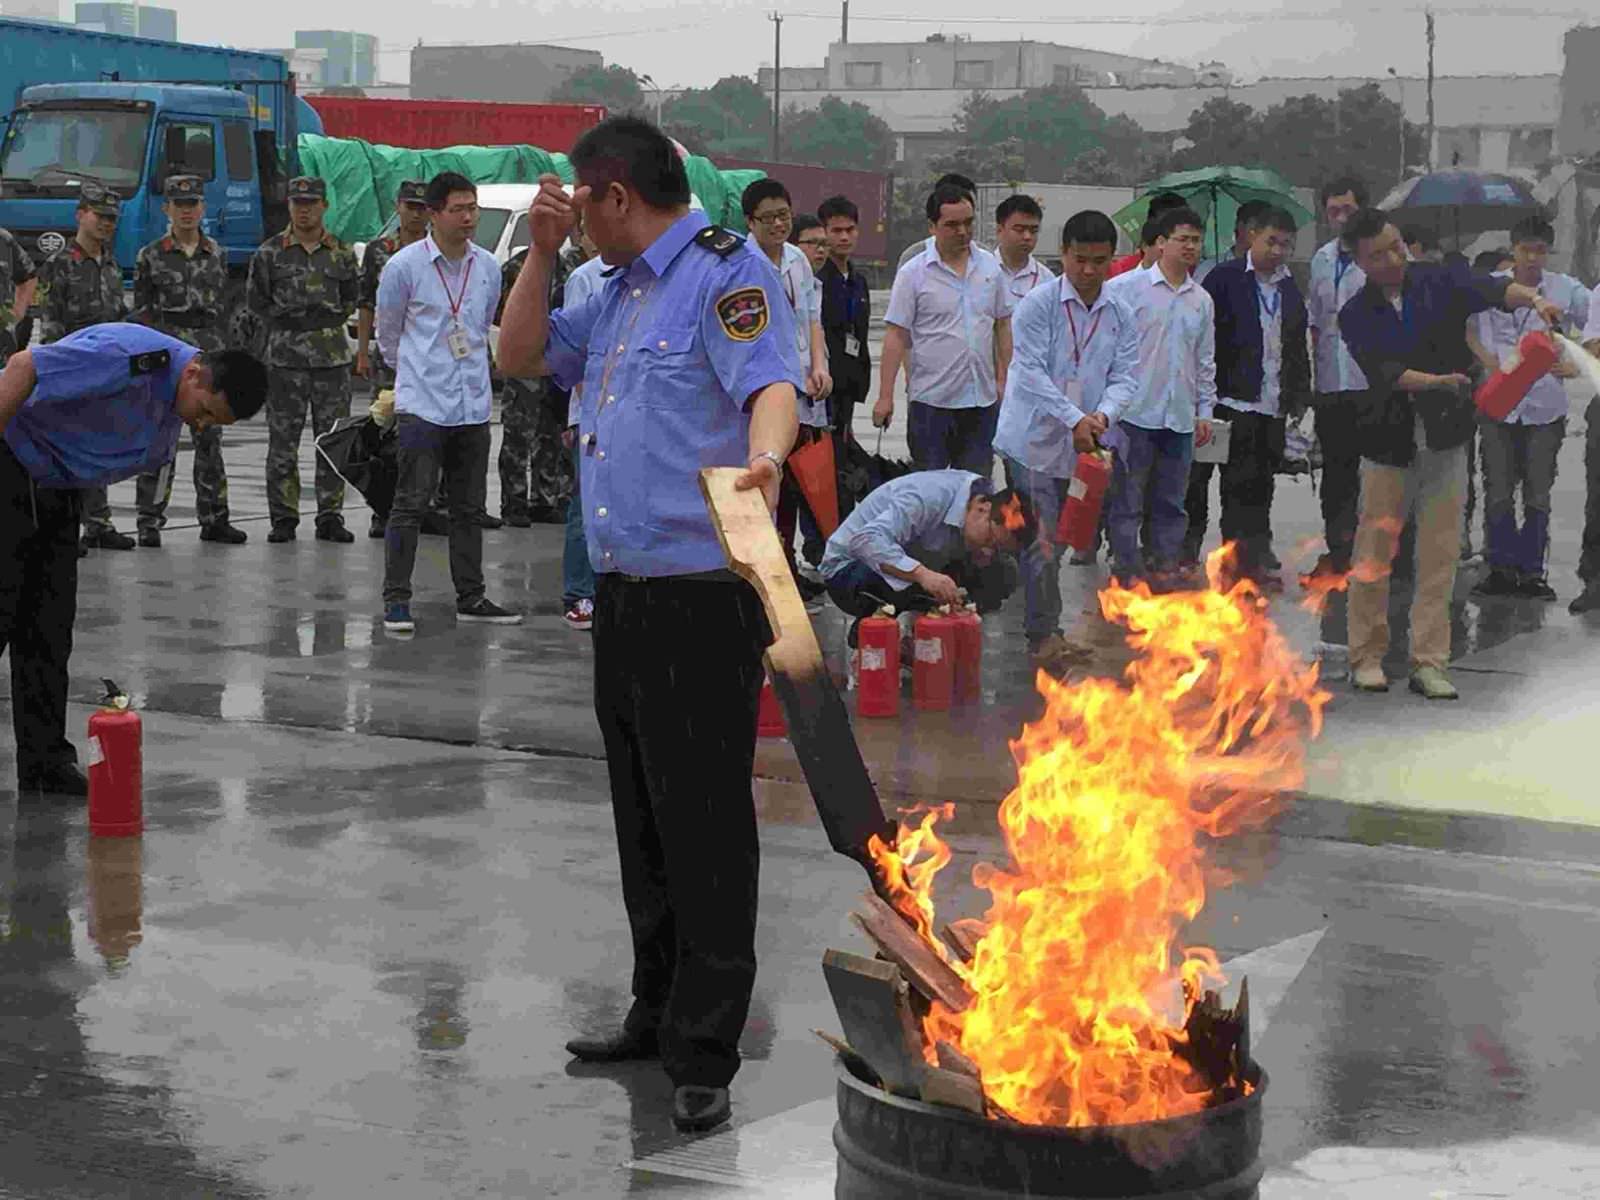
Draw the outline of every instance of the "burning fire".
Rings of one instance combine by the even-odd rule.
[[[1016,495],[1012,495],[1001,507],[1000,512],[1003,528],[1011,532],[1016,532],[1025,528],[1026,522],[1020,500]]]
[[[1274,794],[1300,785],[1305,737],[1318,732],[1327,695],[1268,619],[1261,596],[1249,581],[1221,591],[1226,550],[1209,561],[1210,590],[1155,596],[1145,587],[1107,589],[1099,598],[1106,618],[1124,623],[1137,656],[1122,683],[1101,679],[1066,685],[1039,675],[1047,712],[1012,744],[1020,781],[998,811],[1011,865],[976,867],[973,881],[991,895],[986,931],[970,964],[952,963],[975,995],[960,1014],[936,1004],[923,1025],[927,1039],[950,1041],[977,1064],[989,1101],[1024,1123],[1069,1126],[1125,1124],[1175,1116],[1205,1108],[1214,1091],[1181,1055],[1185,1024],[1161,999],[1180,976],[1191,1008],[1203,981],[1222,982],[1213,950],[1178,946],[1179,930],[1205,906],[1207,863],[1201,835],[1216,839],[1263,822],[1275,808]],[[872,846],[901,911],[932,940],[934,879],[951,855],[933,829],[947,811],[928,813],[915,829],[902,828],[898,851]]]

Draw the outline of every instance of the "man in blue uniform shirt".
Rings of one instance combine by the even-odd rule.
[[[596,576],[594,623],[596,712],[606,748],[623,883],[634,948],[633,1006],[619,1033],[567,1043],[580,1060],[609,1062],[659,1057],[675,1085],[674,1122],[684,1131],[712,1128],[730,1116],[728,1093],[753,986],[758,847],[751,784],[763,647],[771,638],[757,594],[729,571],[698,484],[703,466],[744,466],[741,488],[760,487],[775,506],[783,461],[797,436],[796,395],[804,384],[791,311],[772,269],[739,235],[717,228],[689,208],[689,183],[674,144],[647,121],[620,116],[589,130],[570,154],[578,184],[571,197],[548,175],[529,214],[533,245],[503,313],[499,358],[508,377],[550,374],[566,389],[583,386],[579,420],[580,491],[589,553]],[[579,216],[611,272],[603,288],[580,304],[547,313],[548,281],[555,256]]]
[[[154,470],[171,460],[184,424],[197,433],[255,415],[266,397],[266,373],[261,364],[243,352],[202,353],[196,347],[138,324],[99,324],[11,357],[0,376],[0,558],[0,648],[10,650],[13,712],[20,790],[86,795],[86,783],[66,734],[67,669],[76,604],[80,489],[101,487]]]

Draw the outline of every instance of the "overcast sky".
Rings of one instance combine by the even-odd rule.
[[[1426,51],[1421,11],[1406,11],[1415,0],[1399,0],[1400,11],[1366,0],[1330,5],[1317,0],[1085,0],[1070,6],[1058,0],[1016,0],[988,9],[998,21],[973,22],[974,0],[853,0],[851,41],[910,41],[938,32],[996,40],[1030,38],[1189,63],[1220,59],[1240,77],[1345,75],[1424,74]],[[410,73],[407,48],[419,40],[444,43],[546,41],[598,49],[607,60],[651,75],[664,87],[705,85],[728,73],[750,74],[773,59],[773,28],[762,0],[414,0],[341,0],[278,0],[269,4],[232,5],[208,0],[155,0],[178,8],[180,38],[261,46],[290,45],[295,28],[352,28],[381,37],[385,81],[404,82]],[[1541,7],[1528,0],[1442,0],[1437,6],[1437,69],[1440,74],[1507,74],[1560,72],[1562,33],[1590,10],[1574,0],[1552,0]],[[840,30],[838,0],[791,0],[783,26],[783,61],[790,66],[820,65]],[[1116,16],[1118,24],[1065,23],[1065,13],[1075,9],[1087,17]],[[872,20],[912,14],[916,21]],[[1499,11],[1495,18],[1461,15]]]

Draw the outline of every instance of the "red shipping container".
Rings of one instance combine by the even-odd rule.
[[[362,139],[369,143],[415,149],[438,149],[458,145],[530,145],[547,151],[565,153],[571,150],[580,136],[606,117],[604,106],[569,104],[519,104],[448,100],[398,100],[319,95],[305,97],[322,119],[327,136]]]
[[[716,156],[714,162],[721,169],[757,169],[782,182],[790,192],[796,212],[815,215],[821,201],[834,195],[844,195],[855,203],[860,211],[859,238],[854,260],[863,263],[885,263],[888,257],[887,198],[889,177],[882,173]]]

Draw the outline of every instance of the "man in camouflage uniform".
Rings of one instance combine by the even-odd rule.
[[[299,519],[300,480],[298,466],[299,447],[309,406],[314,435],[322,435],[351,410],[351,356],[344,329],[359,300],[359,270],[352,251],[325,229],[326,185],[320,178],[298,177],[288,183],[291,226],[262,245],[251,260],[246,303],[266,328],[266,361],[273,378],[267,407],[269,432],[266,480],[272,528],[267,540],[276,545],[294,540]],[[341,518],[345,484],[320,456],[316,457],[317,539],[341,544],[353,541]]]
[[[503,522],[514,527],[528,527],[535,523],[564,524],[573,485],[573,461],[562,440],[568,408],[567,394],[547,376],[524,379],[506,379],[501,403],[502,445],[498,458]],[[562,287],[568,274],[583,262],[582,250],[570,249],[552,264],[550,311],[560,308]],[[509,296],[526,259],[526,249],[511,258],[503,268],[502,298]]]
[[[0,368],[11,354],[26,347],[20,343],[19,330],[23,325],[37,287],[37,272],[31,257],[10,232],[0,226]]]
[[[399,184],[396,202],[397,232],[368,243],[361,262],[361,285],[358,309],[357,355],[355,373],[370,382],[373,395],[394,385],[394,368],[383,362],[381,353],[372,341],[377,293],[383,268],[398,250],[425,237],[429,228],[429,213],[425,197],[426,181],[410,180]],[[441,473],[439,489],[430,503],[430,511],[424,518],[424,532],[448,533],[443,477]],[[385,521],[374,511],[369,529],[369,537],[380,540],[385,534]],[[430,517],[439,528],[428,528]]]
[[[166,179],[164,210],[171,226],[166,236],[141,248],[135,266],[133,319],[210,353],[225,349],[221,329],[227,276],[225,255],[217,243],[203,233],[204,183],[198,176],[178,175]],[[221,427],[213,425],[201,432],[191,430],[194,452],[194,483],[201,540],[229,544],[244,544],[248,535],[229,524],[227,483],[221,445]],[[138,541],[141,547],[159,547],[175,473],[175,461],[157,472],[137,476]]]
[[[78,228],[75,238],[46,261],[40,273],[41,342],[48,345],[84,328],[107,322],[120,322],[126,319],[121,270],[111,249],[120,212],[120,202],[114,192],[88,180],[81,186],[76,216]],[[81,490],[82,532],[81,549],[134,549],[134,539],[115,530],[105,487]]]

